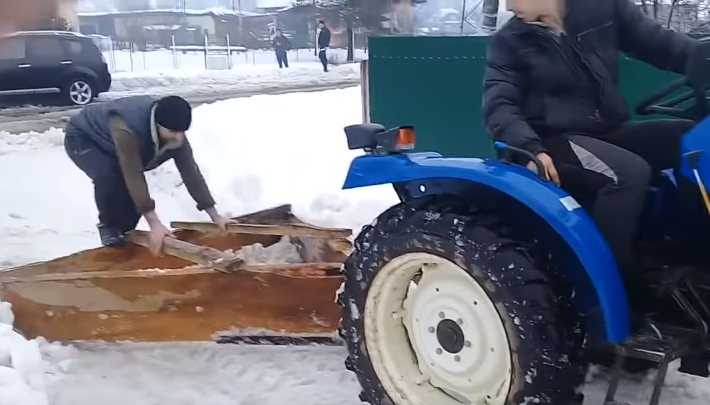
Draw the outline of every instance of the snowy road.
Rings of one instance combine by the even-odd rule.
[[[111,91],[100,96],[95,102],[100,103],[108,100],[137,94],[166,95],[181,95],[195,105],[229,99],[263,94],[274,95],[298,91],[319,91],[342,88],[358,85],[360,81],[358,64],[335,66],[327,73],[323,73],[317,64],[296,64],[286,71],[271,67],[246,67],[225,71],[172,71],[168,73],[144,73],[140,76],[123,74],[115,75]],[[62,128],[67,119],[80,110],[76,107],[56,106],[21,106],[0,110],[0,130],[15,134],[32,131],[43,132],[53,127]]]
[[[353,375],[344,369],[345,349],[337,347],[266,347],[219,345],[206,343],[89,345],[63,346],[39,341],[42,357],[33,342],[12,340],[1,326],[9,311],[0,304],[0,405],[164,405],[359,405],[359,387]],[[194,125],[189,134],[197,159],[220,207],[236,215],[282,203],[293,203],[295,213],[304,220],[324,226],[349,227],[355,231],[397,200],[390,186],[381,186],[358,190],[340,190],[351,159],[360,153],[348,151],[341,128],[360,121],[360,93],[358,87],[339,90],[234,99],[197,107]],[[63,134],[57,129],[44,134],[11,135],[0,132],[0,173],[12,173],[0,178],[0,268],[64,255],[97,245],[91,183],[71,163],[61,148]],[[167,164],[147,176],[161,218],[168,221],[202,219],[181,182],[173,164]],[[707,405],[710,392],[708,380],[679,374],[676,364],[671,367],[661,405]],[[649,399],[652,374],[625,378],[617,399],[636,405],[645,405]],[[590,374],[585,405],[602,405],[607,374],[596,369]],[[311,119],[314,104],[327,109],[315,125]]]
[[[0,114],[0,130],[13,134],[19,134],[32,131],[37,132],[43,132],[53,128],[62,128],[69,118],[80,111],[80,108],[68,107],[54,107],[32,106],[9,109]],[[359,82],[351,80],[342,82],[319,85],[296,86],[284,87],[278,85],[257,90],[222,89],[208,93],[204,92],[190,93],[178,90],[170,93],[163,91],[147,91],[140,94],[153,94],[157,95],[168,94],[173,94],[182,96],[194,106],[222,100],[247,97],[258,95],[276,95],[297,92],[309,92],[331,90],[357,86]],[[137,93],[125,93],[113,92],[102,96],[96,103],[104,102],[113,98],[118,98]]]

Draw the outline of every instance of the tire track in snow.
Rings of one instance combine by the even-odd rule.
[[[72,115],[79,113],[80,108],[70,107],[23,107],[6,110],[5,115],[0,115],[0,131],[16,134],[33,131],[38,132],[43,132],[53,128],[62,128]],[[360,81],[348,80],[340,82],[321,85],[297,86],[266,86],[256,91],[252,90],[244,91],[227,90],[209,93],[176,94],[183,96],[195,107],[199,105],[228,99],[248,97],[260,95],[277,95],[296,92],[315,92],[358,86]],[[95,101],[99,103],[104,102],[109,99],[102,99]],[[111,98],[117,98],[121,95],[115,94]],[[168,93],[155,93],[155,95],[162,95]],[[127,93],[124,95],[130,95],[136,93]]]

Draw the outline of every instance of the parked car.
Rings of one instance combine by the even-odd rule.
[[[91,38],[78,33],[67,31],[22,31],[0,37],[0,97],[27,95],[59,94],[63,104],[82,106],[88,104],[100,94],[109,90],[111,83],[111,76],[105,59]]]

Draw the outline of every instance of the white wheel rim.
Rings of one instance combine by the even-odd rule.
[[[460,267],[449,260],[427,253],[409,253],[394,259],[381,268],[370,286],[364,310],[364,329],[366,346],[376,374],[388,394],[396,405],[440,405],[471,404],[504,405],[512,382],[512,364],[509,341],[504,325],[494,304],[480,285]],[[459,338],[439,340],[438,330],[450,332],[442,334]],[[411,280],[421,275],[417,283]]]
[[[80,105],[87,104],[91,100],[92,96],[92,92],[91,88],[87,82],[81,81],[76,81],[71,84],[69,91],[71,100],[76,104]]]

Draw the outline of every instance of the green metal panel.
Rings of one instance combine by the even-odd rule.
[[[490,155],[491,143],[484,131],[480,118],[482,80],[488,37],[374,37],[369,39],[368,51],[369,69],[369,98],[370,120],[388,127],[403,125],[414,125],[417,136],[417,149],[435,151],[449,155]]]
[[[433,151],[452,156],[466,156],[489,157],[493,156],[492,142],[484,128],[481,118],[482,86],[486,49],[490,37],[481,36],[469,37],[373,37],[369,39],[368,61],[369,116],[371,121],[389,127],[404,125],[414,125],[417,137],[417,151]],[[636,60],[622,58],[620,76],[621,89],[630,106],[634,106],[642,99],[674,78],[674,74],[658,70]]]

